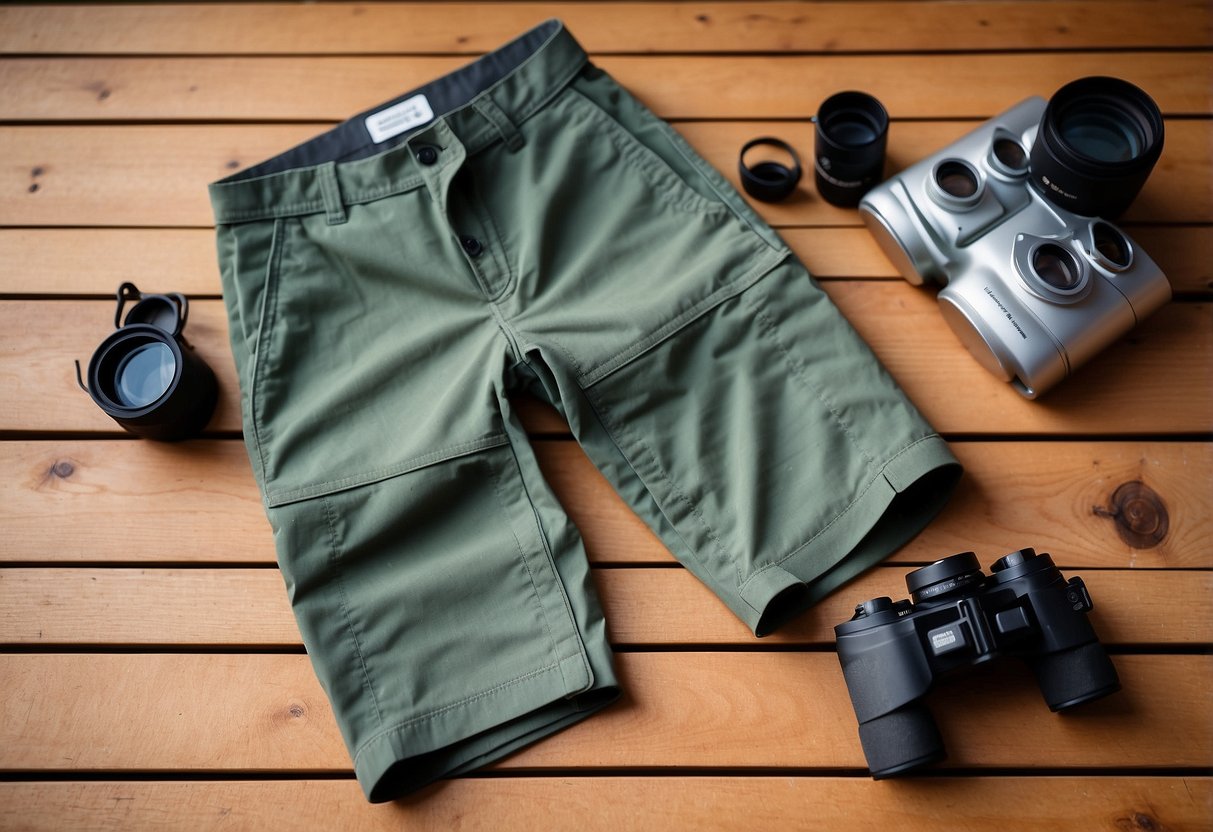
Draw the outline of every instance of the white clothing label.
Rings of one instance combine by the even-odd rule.
[[[412,127],[428,122],[434,118],[434,113],[425,95],[418,94],[365,118],[365,126],[374,142],[379,143],[398,135]]]

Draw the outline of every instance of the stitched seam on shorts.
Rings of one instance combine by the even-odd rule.
[[[344,581],[340,567],[340,550],[335,525],[334,510],[329,500],[322,498],[323,510],[330,536],[330,556],[329,561],[334,583],[338,592],[341,609],[363,676],[363,684],[370,698],[380,725],[383,723],[382,713],[379,706],[369,671],[350,612]]]
[[[571,639],[575,641],[577,649],[576,657],[580,659],[582,665],[586,672],[588,682],[592,683],[593,675],[587,659],[586,650],[579,632],[572,606],[557,568],[550,544],[534,504],[530,496],[530,490],[521,475],[521,468],[514,445],[509,443],[511,455],[519,472],[519,479],[536,525],[536,530],[552,573],[554,583],[560,595],[570,627],[569,634],[557,643],[549,627],[549,634],[552,638],[555,656],[558,664],[570,657],[561,657],[561,650],[555,649],[560,643]]]
[[[661,464],[656,454],[643,439],[638,437],[633,440],[641,451],[649,457],[656,469],[660,479],[664,481],[670,494],[678,501],[688,507],[692,516],[697,519],[714,545],[718,555],[727,560],[727,554],[718,535],[706,521],[696,503],[683,493]],[[631,433],[612,415],[601,396],[592,395],[588,388],[584,392],[600,415],[600,419],[607,428],[615,445],[627,460],[627,455],[622,446],[614,437]],[[711,566],[702,561],[695,546],[684,538],[689,552],[706,572],[712,572]],[[651,495],[651,489],[642,480],[642,484]],[[677,531],[677,526],[671,518],[670,525]]]
[[[495,435],[451,446],[431,453],[410,458],[396,464],[355,475],[286,491],[267,494],[266,500],[273,506],[279,506],[305,499],[321,496],[400,475],[461,456],[507,444],[508,440],[504,435]]]
[[[527,673],[483,691],[430,712],[395,724],[381,730],[369,738],[360,746],[353,759],[355,764],[364,751],[383,736],[400,730],[414,724],[430,720],[450,711],[487,697],[504,689],[521,683],[557,668],[558,664],[554,663]]]
[[[783,356],[792,377],[796,379],[827,408],[836,423],[852,445],[869,464],[876,464],[876,459],[862,447],[848,424],[844,421],[840,412],[833,402],[826,397],[822,391],[805,377],[802,362],[791,353],[780,339],[777,326],[764,307],[760,307],[760,298],[756,296],[746,304],[753,310],[756,319],[760,325],[760,333],[768,338],[776,347]]]
[[[262,383],[266,369],[263,365],[267,357],[263,354],[268,348],[269,338],[277,312],[277,301],[280,265],[285,238],[285,222],[276,218],[273,230],[270,261],[266,267],[256,353],[253,357],[253,378],[250,387],[249,418],[261,468],[261,482],[266,485],[268,471],[257,411],[258,403],[263,396]]]
[[[780,565],[799,554],[847,514],[855,505],[861,501],[874,484],[884,477],[884,472],[901,456],[922,442],[931,441],[939,439],[938,433],[919,438],[907,445],[888,458],[855,498],[844,507],[825,525],[804,542],[777,560],[766,563],[754,572],[738,587],[741,590],[763,572]]]
[[[579,372],[578,383],[587,389],[625,366],[662,342],[689,326],[717,306],[747,290],[784,261],[789,252],[767,248],[761,252],[762,258],[744,274],[714,291],[645,337],[586,371]]]
[[[498,251],[498,245],[493,245],[489,247],[494,260],[505,275],[505,283],[488,299],[491,304],[504,300],[516,287],[517,283],[509,259],[503,251]],[[480,199],[476,199],[475,210],[483,219],[492,230],[496,243],[504,248],[504,240],[490,212]]]
[[[485,462],[484,466],[493,485],[495,495],[508,527],[515,542],[519,558],[527,572],[532,588],[533,595],[550,642],[552,655],[556,660],[552,666],[556,666],[560,660],[557,644],[552,628],[532,571],[526,557],[522,544],[514,530],[512,521],[506,507],[504,496],[502,492],[500,478],[490,465]]]

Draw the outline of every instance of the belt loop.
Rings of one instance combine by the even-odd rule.
[[[319,166],[317,170],[328,224],[332,225],[341,224],[347,222],[347,217],[336,173],[336,164],[333,160]]]
[[[511,121],[503,110],[489,95],[485,94],[473,101],[473,107],[483,116],[494,125],[509,150],[513,152],[524,146],[525,140],[515,124]]]

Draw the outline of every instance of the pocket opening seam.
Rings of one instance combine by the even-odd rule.
[[[502,433],[450,446],[431,453],[408,458],[392,465],[357,474],[278,492],[266,488],[266,504],[272,508],[306,500],[327,496],[338,492],[376,483],[444,462],[508,444],[508,440]]]
[[[257,450],[262,482],[267,482],[268,471],[258,411],[260,401],[263,397],[262,384],[266,369],[264,365],[278,304],[279,273],[285,240],[285,221],[278,217],[274,222],[271,240],[271,250],[265,271],[258,325],[256,349],[251,358],[252,367],[249,388],[249,425]]]
[[[732,214],[732,209],[725,203],[715,201],[697,191],[662,157],[633,134],[608,111],[574,85],[569,85],[568,89],[605,127],[612,143],[655,190],[661,200],[675,209],[693,214],[718,215]],[[673,193],[662,184],[674,185],[679,194]]]

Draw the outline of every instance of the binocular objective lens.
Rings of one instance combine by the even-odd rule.
[[[172,352],[166,344],[158,342],[149,342],[137,346],[121,359],[116,368],[114,386],[119,403],[127,407],[136,408],[148,405],[160,398],[168,389],[174,377],[176,363]]]
[[[1148,141],[1136,119],[1127,111],[1101,101],[1079,102],[1061,115],[1058,121],[1058,131],[1063,141],[1079,153],[1095,161],[1109,163],[1127,162],[1139,157]]]
[[[1028,157],[1026,152],[1022,146],[1013,140],[1005,138],[999,138],[993,142],[993,153],[995,157],[1009,172],[1021,172],[1026,170]]]
[[[1032,258],[1032,267],[1036,276],[1052,288],[1064,291],[1072,290],[1078,286],[1082,278],[1082,274],[1074,255],[1057,244],[1044,244],[1036,250]]]
[[[976,194],[978,189],[978,181],[973,171],[966,165],[959,162],[946,162],[937,167],[935,175],[937,184],[943,192],[955,198],[966,199]]]
[[[1118,269],[1123,269],[1129,266],[1132,258],[1130,246],[1122,234],[1107,223],[1099,222],[1093,226],[1093,241],[1098,254],[1110,265]]]

